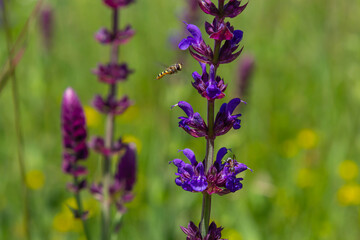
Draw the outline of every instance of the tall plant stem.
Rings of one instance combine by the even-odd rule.
[[[81,198],[79,191],[75,193],[75,198],[77,203],[79,216],[82,222],[86,239],[89,240],[91,239],[91,237],[87,222],[86,221],[83,216],[84,213],[82,205]],[[74,186],[78,186],[79,185],[78,178],[76,177],[74,177]]]
[[[209,169],[212,164],[213,164],[214,154],[214,138],[215,140],[214,131],[214,105],[215,105],[214,101],[209,101],[209,99],[207,104],[208,130],[208,135],[206,145],[205,168],[205,174]],[[205,237],[208,232],[209,224],[210,220],[211,206],[211,197],[208,193],[204,192],[203,195],[202,216],[201,214],[200,228],[202,236]]]
[[[20,174],[22,186],[23,195],[24,211],[24,224],[26,239],[31,240],[30,225],[30,211],[29,190],[26,185],[26,171],[24,159],[23,148],[23,135],[21,125],[20,116],[20,112],[19,95],[18,90],[15,70],[13,64],[11,50],[11,32],[8,23],[6,7],[6,1],[3,1],[2,13],[3,17],[3,21],[6,37],[8,56],[10,65],[12,82],[12,98],[14,106],[14,122],[16,134],[17,150],[17,156],[20,170]]]
[[[110,239],[111,223],[111,213],[109,195],[108,191],[111,181],[111,160],[110,156],[104,156],[103,167],[103,173],[104,195],[104,201],[102,209],[101,219],[102,225],[102,240],[106,240]],[[115,129],[114,122],[114,114],[109,113],[106,120],[105,139],[105,145],[107,149],[112,149]],[[119,49],[118,45],[114,44],[111,46],[110,59],[111,63],[117,63],[119,53]],[[118,30],[118,9],[114,9],[112,18],[113,30],[113,35],[115,36]],[[117,84],[110,84],[109,92],[108,97],[112,98],[116,97],[117,88]]]

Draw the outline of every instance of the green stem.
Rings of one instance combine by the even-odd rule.
[[[83,217],[83,213],[84,213],[82,205],[81,198],[79,191],[78,191],[74,194],[75,196],[75,197],[77,204],[79,216],[82,222],[86,239],[89,240],[91,239],[91,237],[87,222]],[[79,185],[78,178],[76,177],[74,177],[74,186],[78,186]]]
[[[208,134],[206,147],[205,166],[205,173],[207,172],[213,163],[214,157],[214,138],[215,140],[214,131],[214,105],[215,105],[214,101],[208,101],[208,112],[207,116],[208,118]],[[208,232],[209,224],[210,220],[211,206],[211,197],[212,196],[205,192],[203,194],[203,199],[202,212],[200,224],[200,230],[203,237],[205,237]]]
[[[23,135],[21,126],[20,115],[19,93],[18,90],[15,69],[13,65],[11,50],[11,34],[7,20],[6,1],[3,1],[2,11],[4,28],[6,36],[7,48],[9,61],[10,65],[12,82],[12,98],[14,106],[14,122],[16,134],[17,149],[17,153],[21,179],[23,195],[24,207],[24,224],[26,239],[31,240],[30,223],[30,211],[29,190],[26,185],[26,171],[24,158],[23,151]]]

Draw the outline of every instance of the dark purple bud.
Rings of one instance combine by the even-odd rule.
[[[132,37],[135,33],[135,32],[131,27],[129,24],[124,30],[119,30],[115,35],[107,29],[105,28],[101,28],[95,35],[95,39],[99,42],[103,44],[116,44],[114,45],[126,44]]]
[[[240,6],[241,0],[240,1],[234,0],[229,0],[229,2],[224,6],[223,13],[223,17],[228,17],[233,18],[239,15],[246,7],[248,3],[244,4],[245,5]]]
[[[179,176],[175,179],[175,183],[179,186],[181,186],[184,190],[192,192],[201,192],[206,189],[208,184],[204,172],[204,166],[202,162],[197,162],[193,151],[189,149],[184,149],[183,151],[184,155],[188,158],[191,164],[186,163],[180,159],[175,159],[169,163],[173,163],[178,169],[178,171],[175,175]]]
[[[43,38],[44,45],[48,51],[50,49],[52,44],[53,34],[54,18],[53,9],[48,5],[43,8],[40,13],[40,27],[42,35],[42,40]]]
[[[123,113],[132,103],[128,98],[129,97],[125,96],[119,100],[116,100],[114,96],[108,96],[107,100],[103,99],[100,95],[95,95],[94,99],[93,99],[92,103],[95,109],[104,114],[108,114],[119,115]]]
[[[215,5],[215,4],[210,1],[212,0],[199,0],[199,5],[201,9],[204,13],[209,14],[215,16],[219,16],[219,11]]]
[[[218,113],[217,114],[214,125],[214,131],[216,136],[219,136],[224,134],[228,132],[231,128],[238,129],[240,128],[240,121],[238,118],[242,115],[240,114],[232,115],[233,112],[239,103],[244,102],[238,98],[233,98],[228,104],[226,103],[222,104]]]
[[[254,70],[255,64],[254,57],[250,55],[245,55],[240,63],[239,68],[239,90],[240,96],[242,96],[246,95],[249,84],[249,80],[250,80]]]
[[[125,191],[131,191],[136,180],[136,152],[135,145],[131,144],[129,144],[126,148],[126,149],[124,154],[119,161],[117,169],[117,172],[115,176],[115,181],[116,181],[121,184],[123,183],[125,187]]]
[[[120,81],[124,81],[128,76],[129,74],[133,72],[132,70],[128,69],[127,64],[116,64],[110,63],[106,65],[99,64],[97,68],[93,70],[93,73],[98,76],[99,81],[102,82],[109,84],[114,84]]]
[[[198,112],[194,113],[192,106],[188,103],[183,101],[180,101],[179,103],[171,107],[178,106],[185,112],[188,117],[179,117],[180,121],[179,122],[179,127],[183,128],[189,134],[194,137],[202,137],[207,135],[207,126],[205,122]]]
[[[63,171],[76,177],[81,175],[85,175],[87,172],[86,168],[81,166],[77,165],[78,160],[86,159],[88,155],[88,149],[86,143],[86,139],[87,135],[85,117],[83,109],[79,100],[75,92],[72,88],[67,88],[64,93],[62,103],[61,120],[63,143],[64,148],[63,157]]]
[[[103,0],[104,3],[109,7],[114,9],[124,7],[128,5],[134,1],[132,0]]]
[[[81,190],[87,187],[87,181],[84,179],[81,181],[76,185],[73,183],[69,183],[67,184],[67,188],[70,192],[77,193]]]
[[[190,221],[187,228],[185,227],[180,226],[181,229],[187,236],[186,240],[228,240],[226,239],[221,239],[221,231],[224,229],[221,227],[218,228],[214,221],[212,222],[209,227],[208,230],[208,234],[204,237],[202,237],[200,230],[200,228],[196,226],[193,222]]]
[[[121,138],[114,142],[113,145],[112,149],[109,149],[105,147],[105,143],[103,138],[99,137],[92,137],[92,138],[89,143],[89,147],[93,149],[95,151],[105,156],[111,156],[117,154],[123,149],[125,145],[122,142]]]

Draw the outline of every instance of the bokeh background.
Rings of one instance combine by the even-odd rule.
[[[231,148],[239,161],[243,162],[255,171],[244,174],[244,190],[221,197],[213,196],[212,219],[224,228],[223,237],[235,240],[266,240],[289,239],[298,240],[329,239],[360,240],[360,181],[358,172],[360,151],[359,117],[360,111],[360,27],[359,23],[360,3],[356,0],[340,1],[330,0],[304,1],[296,0],[278,1],[252,0],[240,16],[231,20],[235,27],[244,31],[244,51],[238,61],[219,67],[219,73],[229,85],[223,102],[239,96],[239,66],[245,56],[253,56],[255,67],[246,92],[241,97],[248,103],[235,110],[242,113],[242,128],[216,139],[216,149],[225,146]],[[138,178],[135,190],[136,198],[129,206],[118,239],[145,239],[168,240],[185,238],[179,227],[187,225],[190,219],[198,223],[201,211],[201,195],[185,192],[174,184],[176,168],[167,163],[175,158],[184,158],[178,149],[192,148],[200,160],[204,156],[205,140],[193,138],[178,127],[177,117],[183,115],[181,109],[169,107],[182,99],[189,102],[205,117],[205,102],[191,86],[191,72],[201,70],[196,61],[174,47],[172,43],[183,30],[183,20],[188,1],[162,0],[138,0],[120,13],[120,27],[131,24],[136,31],[134,38],[120,49],[120,61],[126,61],[134,71],[126,83],[119,84],[119,92],[130,96],[135,104],[116,121],[116,136],[122,135],[125,141],[135,142],[138,149]],[[63,91],[69,86],[75,88],[85,108],[90,136],[104,133],[104,118],[89,105],[94,94],[107,94],[107,89],[91,72],[98,62],[108,62],[109,49],[94,41],[94,33],[101,27],[110,25],[111,12],[98,0],[54,0],[45,2],[50,9],[53,19],[51,44],[48,49],[44,43],[39,18],[31,22],[27,35],[24,55],[16,70],[20,95],[21,123],[23,130],[27,185],[30,189],[31,221],[33,239],[83,239],[81,223],[74,221],[66,205],[74,205],[74,200],[65,187],[70,178],[61,172],[60,104]],[[23,201],[16,145],[13,104],[10,83],[0,93],[0,239],[24,239]],[[18,36],[36,3],[34,0],[10,0],[7,5],[10,26],[13,40]],[[83,193],[85,205],[90,211],[90,222],[95,239],[99,231],[99,207],[89,193]],[[179,58],[184,61],[184,70],[176,75],[159,80],[154,77],[167,65],[175,64]],[[100,156],[92,152],[87,164],[93,179],[99,179]],[[5,65],[7,55],[3,21],[0,21],[0,64]],[[200,11],[197,23],[204,32],[204,20],[212,20]]]

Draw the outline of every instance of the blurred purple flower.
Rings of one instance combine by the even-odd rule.
[[[253,73],[255,65],[255,61],[253,56],[249,55],[245,55],[240,63],[239,68],[239,90],[240,96],[244,96],[246,93],[249,85],[249,81]]]
[[[93,70],[93,73],[98,76],[99,81],[102,82],[109,84],[114,84],[120,81],[124,81],[131,72],[132,74],[132,70],[129,69],[125,63],[121,64],[116,64],[110,63],[106,65],[100,64],[99,64],[97,68]]]
[[[135,33],[135,32],[131,27],[129,24],[124,30],[119,30],[114,36],[112,32],[105,28],[101,28],[95,35],[95,39],[99,42],[103,44],[116,44],[114,45],[126,44],[132,37]]]
[[[122,142],[121,138],[114,142],[112,148],[110,149],[105,147],[105,142],[103,138],[99,137],[92,137],[92,138],[89,143],[89,147],[95,151],[96,152],[101,154],[105,156],[111,156],[119,153],[125,146]]]
[[[125,151],[123,156],[119,160],[116,173],[114,177],[113,181],[108,190],[110,198],[110,202],[115,203],[117,210],[121,213],[125,213],[126,209],[124,204],[131,201],[134,197],[132,191],[134,185],[136,180],[136,150],[134,144],[130,144],[123,147]],[[103,190],[103,186],[100,182],[100,184],[93,184],[90,189],[90,190],[94,197],[100,201],[104,201]]]
[[[53,36],[54,18],[54,12],[52,8],[48,5],[44,7],[43,7],[40,13],[39,21],[40,23],[40,28],[42,36],[43,41],[46,48],[48,50],[51,48]]]
[[[98,110],[100,113],[107,114],[119,115],[123,113],[132,103],[128,98],[129,97],[125,96],[118,100],[116,100],[116,98],[112,96],[108,96],[107,100],[103,99],[100,95],[95,95],[94,100],[93,98],[92,104],[96,110]]]
[[[135,0],[103,0],[104,3],[109,7],[114,9],[127,6],[128,5],[134,1]]]
[[[187,157],[191,164],[186,163],[180,159],[175,159],[168,163],[173,163],[178,169],[178,173],[174,173],[179,177],[175,179],[175,183],[179,186],[181,186],[184,190],[192,192],[200,192],[204,191],[207,187],[207,183],[206,178],[204,172],[204,166],[202,162],[197,163],[195,155],[193,151],[189,149],[184,149],[183,152],[186,157]]]
[[[193,87],[198,90],[202,97],[204,97],[209,100],[220,99],[224,97],[225,95],[223,92],[225,91],[227,86],[222,79],[218,76],[215,77],[215,69],[214,65],[210,65],[210,77],[206,70],[206,64],[200,62],[200,65],[202,69],[202,75],[196,72],[193,72],[192,77],[196,81],[192,82]]]
[[[235,98],[231,100],[230,99],[229,103],[223,103],[215,119],[214,128],[215,135],[218,136],[222,135],[228,132],[231,128],[238,129],[241,127],[240,125],[241,119],[237,119],[242,115],[240,114],[232,115],[232,114],[235,109],[241,102],[246,103],[238,98]]]
[[[180,226],[181,229],[187,236],[186,240],[228,240],[226,239],[222,239],[221,236],[221,231],[224,229],[221,227],[218,228],[214,221],[209,226],[207,235],[203,238],[200,231],[199,227],[197,227],[191,220],[187,228],[185,227]]]
[[[172,107],[178,106],[185,112],[188,117],[179,117],[180,121],[179,122],[179,127],[183,128],[189,134],[194,137],[202,137],[207,135],[207,126],[205,122],[198,112],[194,112],[192,106],[188,103],[184,101],[180,101]]]
[[[62,168],[65,173],[78,177],[87,174],[87,169],[83,166],[78,165],[78,161],[86,159],[88,156],[88,148],[86,144],[86,140],[87,134],[85,117],[83,109],[79,100],[75,92],[72,88],[67,88],[64,93],[62,102],[61,121],[62,133],[64,150],[63,151],[63,159]],[[77,186],[72,186],[72,188],[78,190],[87,184],[79,182],[81,183]]]

